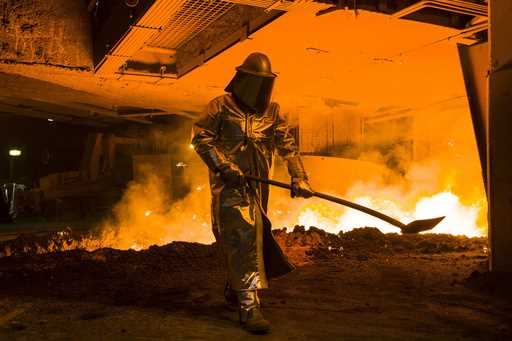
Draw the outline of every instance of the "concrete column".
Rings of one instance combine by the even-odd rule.
[[[490,266],[492,271],[507,272],[512,272],[512,37],[512,0],[490,0],[490,27],[489,34],[490,52],[489,93],[489,131],[487,147],[488,156],[487,169],[488,178],[487,183],[489,202],[489,211],[491,258]]]

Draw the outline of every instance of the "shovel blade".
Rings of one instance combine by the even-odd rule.
[[[444,217],[440,217],[429,219],[416,220],[408,224],[401,228],[402,233],[406,234],[410,234],[417,233],[430,230],[432,229],[444,219],[446,217],[442,216]]]

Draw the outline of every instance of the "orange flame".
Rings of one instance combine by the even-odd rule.
[[[413,210],[407,211],[399,207],[396,202],[384,199],[378,199],[367,196],[356,198],[352,201],[392,216],[405,223],[418,219],[425,219],[440,216],[447,217],[429,233],[443,233],[468,236],[469,237],[478,237],[486,235],[486,225],[479,222],[479,218],[485,210],[485,201],[480,201],[470,205],[463,205],[458,196],[450,192],[441,192],[432,196],[422,198],[416,202]],[[384,233],[400,232],[398,228],[364,213],[349,209],[342,209],[320,202],[304,204],[291,220],[305,227],[315,226],[332,233],[346,232],[356,227],[370,226],[379,228]]]

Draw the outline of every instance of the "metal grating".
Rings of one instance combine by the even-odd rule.
[[[142,49],[164,49],[168,51],[176,50],[182,45],[187,42],[238,4],[248,5],[263,8],[267,11],[276,10],[290,10],[296,6],[311,2],[314,0],[298,0],[292,1],[280,0],[156,0],[139,21],[131,26],[123,37],[109,52],[96,69],[96,73],[101,76],[110,76],[120,72],[123,66]]]
[[[393,17],[402,18],[426,8],[429,8],[441,10],[448,12],[455,13],[472,16],[480,16],[487,17],[487,5],[483,4],[479,4],[473,3],[467,1],[459,0],[422,0],[393,14]]]
[[[123,65],[126,61],[144,46],[145,42],[160,34],[160,31],[170,24],[170,18],[174,13],[178,12],[186,0],[157,0],[134,26],[133,24],[125,35],[113,48],[109,54],[104,59],[95,72],[100,76],[111,75],[115,74]]]
[[[228,0],[234,3],[264,8],[267,10],[278,10],[289,11],[294,7],[313,2],[313,0],[294,0],[290,1],[286,0]]]
[[[235,5],[231,2],[220,0],[187,0],[183,5],[172,17],[169,24],[160,34],[155,36],[147,42],[147,46],[155,47],[175,49],[191,39],[209,25],[223,15]]]

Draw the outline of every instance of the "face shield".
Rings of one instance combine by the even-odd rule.
[[[231,93],[236,101],[242,106],[254,112],[261,113],[267,109],[270,103],[275,79],[274,77],[264,77],[251,74],[241,71],[237,71],[237,72],[232,80],[226,88],[225,91]]]

